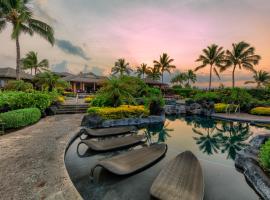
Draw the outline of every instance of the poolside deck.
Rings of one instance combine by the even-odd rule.
[[[260,116],[252,115],[245,113],[238,113],[230,114],[220,113],[217,113],[210,115],[214,118],[219,119],[230,120],[243,122],[258,123],[263,123],[270,124],[270,117],[264,116]]]
[[[64,160],[64,156],[65,150],[70,139],[74,134],[78,132],[80,124],[83,114],[76,114],[74,115],[60,115],[50,116],[42,119],[36,124],[0,137],[0,178],[1,182],[0,187],[0,199],[19,199],[48,199],[52,200],[61,199],[72,199],[76,200],[81,198],[71,181],[65,167]]]

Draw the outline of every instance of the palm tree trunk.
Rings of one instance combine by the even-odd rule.
[[[232,76],[232,88],[236,87],[235,86],[235,72],[236,66],[235,64],[233,69]]]
[[[212,69],[213,65],[210,66],[210,71],[209,84],[209,92],[211,90],[212,78]]]
[[[16,52],[17,54],[16,57],[17,55],[16,60],[16,80],[20,80],[21,79],[20,74],[20,69],[21,71],[20,66],[20,58],[21,60],[20,55],[20,49],[19,36],[17,36],[16,39]]]

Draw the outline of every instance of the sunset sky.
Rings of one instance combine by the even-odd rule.
[[[31,37],[22,35],[21,40],[22,56],[31,50],[38,51],[39,57],[49,59],[52,69],[58,71],[68,71],[76,74],[82,71],[92,71],[98,74],[108,75],[116,59],[125,58],[132,66],[136,66],[143,62],[152,65],[154,59],[158,59],[159,55],[166,51],[174,60],[178,70],[183,71],[194,68],[198,65],[195,61],[203,48],[214,43],[230,49],[233,42],[246,41],[256,48],[256,53],[263,57],[256,69],[269,70],[270,62],[270,0],[264,0],[137,0],[35,0],[32,5],[36,18],[41,19],[53,26],[55,31],[56,43],[53,47],[38,36]],[[0,34],[0,67],[15,67],[15,42],[10,39],[10,26]],[[205,86],[208,81],[208,68],[197,73],[199,77],[199,86]],[[236,71],[238,84],[251,78],[250,72],[244,71]],[[222,82],[227,85],[231,85],[231,71],[222,73]]]

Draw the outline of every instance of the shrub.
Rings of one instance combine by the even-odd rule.
[[[220,98],[216,92],[200,92],[202,93],[198,93],[194,96],[194,100],[198,102],[205,101],[210,101],[217,102],[221,99]]]
[[[49,93],[50,92],[34,92],[30,93],[22,92],[17,92],[13,91],[15,92],[0,92],[0,109],[7,107],[8,107],[9,110],[13,110],[27,108],[34,107],[39,108],[42,112],[52,104],[52,102],[57,101],[58,94],[53,92]]]
[[[251,114],[256,115],[263,115],[270,116],[270,107],[255,107],[257,108],[253,108],[250,112]]]
[[[260,164],[265,170],[270,171],[270,138],[266,143],[261,146],[259,153],[259,162]]]
[[[95,97],[93,96],[88,96],[84,98],[84,102],[87,103],[91,103]]]
[[[225,113],[226,111],[227,108],[227,111],[235,111],[235,110],[237,106],[232,104],[218,103],[214,105],[215,112],[218,113]]]
[[[15,80],[13,81],[9,81],[7,85],[6,85],[4,89],[7,90],[22,91],[32,91],[33,89],[33,85],[31,83],[25,82],[22,80]]]
[[[26,109],[22,109],[11,111],[5,113],[1,113],[0,115],[0,119],[4,122],[4,125],[5,129],[17,128],[24,127],[28,125],[30,125],[40,120],[41,114],[40,110],[36,108],[28,108]]]
[[[178,86],[173,86],[174,93],[181,96],[181,97],[186,98],[191,98],[199,92],[199,90],[190,88],[182,88]]]
[[[104,119],[116,119],[129,118],[144,117],[149,115],[149,111],[143,106],[137,106],[121,105],[123,106],[115,107],[91,107],[88,109],[88,113],[91,114],[97,114],[103,118]]]
[[[65,101],[65,97],[63,96],[58,96],[57,98],[57,102],[62,103],[66,102]]]

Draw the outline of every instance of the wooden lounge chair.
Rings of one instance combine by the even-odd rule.
[[[204,187],[203,174],[202,169],[198,160],[191,151],[187,151],[180,154],[166,165],[164,167],[159,174],[152,185],[150,192],[152,196],[158,199],[167,200],[202,200],[204,196]]]
[[[98,162],[95,167],[92,168],[91,173],[92,178],[96,167],[102,167],[111,172],[117,175],[128,175],[139,171],[149,166],[160,159],[163,155],[164,156],[167,150],[167,145],[165,144],[153,144],[153,145],[141,148],[141,149],[132,150],[113,157]]]
[[[116,127],[104,128],[97,129],[85,128],[81,129],[80,133],[80,137],[82,140],[81,136],[84,134],[88,136],[95,137],[116,136],[115,135],[127,134],[128,133],[137,131],[137,128],[134,126],[124,126],[120,127]]]
[[[111,138],[102,140],[98,140],[98,141],[91,139],[86,140],[82,140],[78,145],[83,144],[87,145],[89,148],[95,151],[105,151],[114,150],[130,146],[138,144],[142,142],[145,137],[144,135],[129,135],[131,136],[119,137]]]

